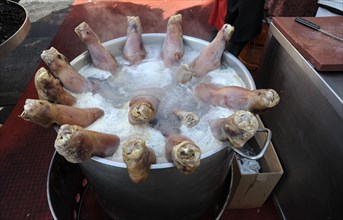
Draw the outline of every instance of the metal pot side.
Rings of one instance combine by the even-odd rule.
[[[201,164],[198,170],[189,176],[182,173],[174,167],[162,169],[152,169],[147,180],[140,184],[135,184],[131,181],[125,168],[119,168],[108,165],[102,164],[94,160],[89,160],[80,164],[82,170],[88,181],[98,196],[98,200],[102,206],[110,216],[117,220],[124,219],[157,219],[183,219],[187,220],[196,219],[203,215],[218,198],[224,187],[223,183],[228,173],[233,156],[233,152],[223,149],[212,156],[201,160]]]

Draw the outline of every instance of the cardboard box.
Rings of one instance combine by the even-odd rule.
[[[236,156],[233,158],[232,165],[232,189],[231,194],[227,208],[232,209],[236,209],[257,208],[262,206],[276,185],[283,174],[283,170],[274,148],[272,143],[270,143],[263,157],[258,160],[261,168],[259,174],[242,174],[239,168],[238,163]],[[258,151],[262,148],[266,137],[266,133],[262,132],[258,132],[252,140],[249,140],[249,144]],[[263,127],[262,121],[258,118],[260,127]],[[251,141],[254,144],[250,144]]]

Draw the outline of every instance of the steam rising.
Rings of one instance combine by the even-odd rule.
[[[194,97],[192,91],[194,87],[198,82],[202,81],[229,86],[237,86],[246,87],[244,83],[230,67],[224,65],[219,69],[211,72],[202,79],[194,79],[187,84],[181,85],[176,81],[174,73],[177,67],[165,68],[163,62],[160,58],[161,49],[161,45],[146,44],[145,47],[147,52],[147,56],[139,65],[131,65],[121,57],[115,57],[120,65],[118,70],[120,74],[116,78],[104,71],[100,71],[89,65],[80,70],[80,74],[89,79],[95,79],[96,83],[99,88],[98,93],[92,94],[91,92],[82,94],[75,94],[78,100],[76,106],[81,108],[92,107],[97,107],[105,110],[105,115],[86,129],[102,132],[115,134],[120,137],[122,144],[132,136],[143,137],[146,141],[146,145],[154,150],[157,158],[157,163],[162,163],[167,162],[164,154],[165,138],[163,134],[175,129],[181,131],[181,133],[191,139],[201,150],[204,153],[223,144],[214,138],[209,129],[208,123],[211,119],[227,117],[234,113],[231,110],[207,105],[200,102]],[[160,106],[157,115],[157,120],[150,124],[132,126],[128,121],[128,102],[133,96],[146,93],[153,95],[160,99]],[[181,125],[180,121],[172,111],[177,109],[194,112],[200,117],[199,123],[195,126],[191,128]],[[189,46],[185,46],[185,56],[182,58],[181,63],[189,63],[201,52],[192,50]],[[122,150],[120,146],[116,153],[109,159],[122,162]]]

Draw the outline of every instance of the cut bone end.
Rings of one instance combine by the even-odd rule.
[[[123,154],[123,158],[128,167],[131,166],[135,165],[137,159],[141,158],[144,153],[145,147],[146,147],[145,142],[143,139],[136,139],[124,143],[122,149]]]
[[[242,110],[235,112],[234,117],[234,122],[238,129],[242,131],[249,132],[255,132],[258,126],[258,122],[255,116],[250,112]]]
[[[48,70],[43,67],[42,67],[36,72],[34,80],[35,85],[38,95],[39,99],[43,100],[47,100],[53,103],[61,104],[71,106],[75,104],[76,102],[76,98],[64,90],[62,86],[59,81],[52,76],[53,75],[48,72]]]
[[[85,29],[89,28],[89,25],[85,22],[83,22],[79,24],[74,30],[79,36],[80,32],[84,31]]]
[[[90,43],[99,43],[100,45],[100,41],[97,35],[96,34],[86,22],[81,22],[74,30],[76,34],[77,34],[79,38],[82,42],[87,44]]]
[[[180,110],[175,110],[174,113],[181,121],[181,124],[191,128],[198,124],[199,120],[198,114],[197,116],[194,112],[188,112]]]
[[[145,145],[145,141],[143,139],[137,138],[124,143],[123,146],[123,159],[128,168],[128,173],[131,180],[136,184],[144,182],[147,178],[148,177],[151,163],[156,163],[156,157],[154,153],[148,149],[149,148]]]
[[[241,110],[236,112],[232,115],[226,118],[221,118],[210,121],[210,128],[212,133],[215,138],[221,141],[229,141],[232,146],[236,148],[242,148],[247,141],[254,136],[258,128],[258,122],[256,117],[250,112],[243,110]]]
[[[225,123],[224,128],[227,132],[229,130],[232,132],[228,132],[228,139],[229,141],[234,147],[239,148],[243,147],[244,144],[250,139],[254,136],[258,128],[258,122],[255,116],[250,112],[242,110],[235,112],[233,116],[233,123],[231,124]]]
[[[234,32],[234,27],[228,24],[224,24],[222,28],[224,32],[224,37],[226,41],[230,40],[230,39]]]
[[[47,50],[43,50],[42,54],[41,52],[41,57],[46,64],[48,64],[52,62],[58,55],[60,55],[60,53],[58,51],[58,50],[53,47],[51,47],[51,48]]]
[[[153,119],[155,115],[155,111],[152,107],[150,103],[146,102],[142,102],[140,103],[136,103],[132,106],[130,111],[129,114],[129,120],[131,124],[139,124],[148,122]]]
[[[61,155],[68,161],[72,163],[79,163],[88,159],[92,156],[92,150],[89,146],[89,145],[83,143],[81,139],[83,135],[79,133],[82,129],[81,127],[74,125],[69,125],[65,124],[67,125],[62,125],[60,128],[54,145],[57,152]]]
[[[276,91],[272,89],[267,89],[262,98],[262,101],[266,107],[271,108],[275,106],[279,103],[280,99],[280,98],[277,92]]]
[[[53,75],[49,74],[48,70],[46,68],[42,67],[36,72],[35,76],[35,80],[36,82],[43,81],[47,80],[47,81],[51,80],[52,76]]]
[[[36,111],[37,107],[38,103],[37,105],[37,100],[31,99],[26,99],[24,106],[24,110],[21,114],[20,117],[24,119],[30,119],[33,114],[32,113]]]
[[[182,15],[180,14],[176,14],[178,15],[174,15],[169,18],[167,26],[168,24],[168,26],[170,25],[178,23],[182,23]]]
[[[136,32],[140,33],[142,32],[142,28],[140,20],[141,19],[137,16],[127,16],[128,28],[128,32],[134,31],[138,31]]]
[[[40,99],[48,100],[48,98],[45,93],[44,91],[48,85],[51,85],[54,79],[54,78],[48,71],[48,70],[43,67],[42,67],[36,72],[35,76],[34,81],[36,89]]]
[[[65,124],[67,125],[62,125],[59,130],[58,133],[57,137],[55,141],[55,146],[57,150],[58,148],[58,152],[64,152],[61,150],[65,149],[62,147],[65,146],[71,138],[71,136],[74,132],[78,131],[78,128],[76,127],[72,127],[71,125]]]
[[[23,111],[19,117],[23,118],[24,120],[32,122],[44,127],[48,127],[54,122],[51,118],[50,107],[50,102],[44,100],[26,99],[24,106],[24,110]]]
[[[190,174],[194,172],[199,166],[200,165],[201,151],[195,144],[189,141],[184,141],[179,144],[173,147],[172,152],[172,158],[174,163],[176,167],[184,173],[186,174]]]
[[[191,80],[192,78],[193,73],[192,72],[188,64],[182,64],[176,71],[176,78],[179,83],[184,84]]]
[[[24,110],[27,111],[29,111],[37,105],[37,101],[39,100],[31,99],[26,99],[24,106]]]

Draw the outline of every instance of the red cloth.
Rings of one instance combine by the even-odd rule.
[[[220,30],[225,23],[225,19],[227,12],[227,0],[216,0],[214,4],[214,6],[211,12],[210,17],[208,23],[216,27],[217,30]]]
[[[9,117],[0,129],[0,220],[21,219],[30,219],[47,220],[52,219],[47,200],[47,179],[49,164],[54,152],[54,140],[58,134],[51,128],[47,129],[26,121],[17,116],[21,114],[26,98],[37,98],[37,94],[34,85],[34,81],[31,80],[23,95],[20,99]]]

